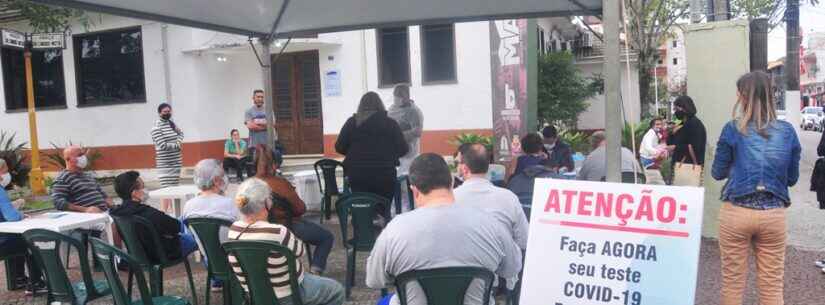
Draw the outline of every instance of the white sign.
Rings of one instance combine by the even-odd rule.
[[[25,47],[26,37],[23,33],[12,30],[4,29],[0,29],[0,36],[3,40],[0,40],[0,45],[7,47],[11,47],[23,49]]]
[[[341,87],[341,78],[340,71],[336,69],[337,70],[330,70],[325,73],[325,78],[324,83],[325,87],[324,89],[325,95],[329,97],[336,96],[341,96],[342,92]]]
[[[697,188],[591,182],[567,180],[540,179],[536,182],[531,214],[531,220],[521,296],[521,305],[578,305],[593,304],[616,305],[694,305],[698,261],[703,210],[703,189]]]
[[[40,33],[31,35],[32,47],[34,49],[65,49],[65,37],[63,33]]]

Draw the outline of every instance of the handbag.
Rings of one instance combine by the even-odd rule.
[[[674,168],[674,175],[672,185],[677,186],[693,186],[698,187],[702,186],[703,180],[702,181],[703,166],[691,163],[685,163],[684,158],[679,162],[675,163]]]

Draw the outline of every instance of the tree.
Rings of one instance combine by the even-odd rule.
[[[625,31],[632,49],[637,52],[638,60],[640,107],[642,117],[650,113],[651,106],[654,102],[653,89],[653,75],[659,56],[659,46],[671,35],[671,31],[677,21],[685,20],[689,13],[689,0],[628,0],[626,4],[627,20],[628,25]]]
[[[590,78],[583,77],[580,71],[575,67],[572,54],[568,52],[554,52],[544,55],[540,55],[538,62],[538,118],[546,123],[555,123],[570,127],[575,126],[579,114],[587,109],[588,105],[586,100],[596,95],[601,89],[602,82],[598,77]]]
[[[23,18],[27,19],[34,32],[64,32],[68,30],[72,22],[78,22],[86,29],[90,28],[93,24],[93,20],[84,11],[60,7],[55,7],[36,3],[26,0],[0,0],[0,2],[6,2],[8,10],[16,10]]]

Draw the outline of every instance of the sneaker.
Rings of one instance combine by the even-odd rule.
[[[815,266],[819,268],[825,268],[825,260],[819,260],[815,262]]]
[[[48,290],[44,281],[38,281],[28,285],[25,291],[25,295],[30,296],[44,293],[48,291]]]

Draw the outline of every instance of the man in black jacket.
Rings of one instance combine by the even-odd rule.
[[[560,139],[557,129],[554,126],[550,125],[543,128],[542,133],[544,145],[544,151],[548,158],[541,164],[552,169],[557,172],[564,168],[564,171],[570,171],[574,170],[575,166],[573,158],[573,152],[571,147]]]
[[[123,203],[110,211],[110,215],[124,217],[141,216],[153,224],[155,229],[160,235],[162,244],[168,259],[175,259],[189,255],[197,249],[197,245],[192,234],[184,234],[185,230],[180,221],[146,204],[149,198],[149,193],[145,190],[143,182],[137,171],[129,171],[117,176],[114,181],[116,194],[122,199]],[[151,238],[147,229],[138,225],[137,230],[139,240],[146,249],[148,258],[153,262],[159,262],[159,258],[147,246],[152,245]]]

